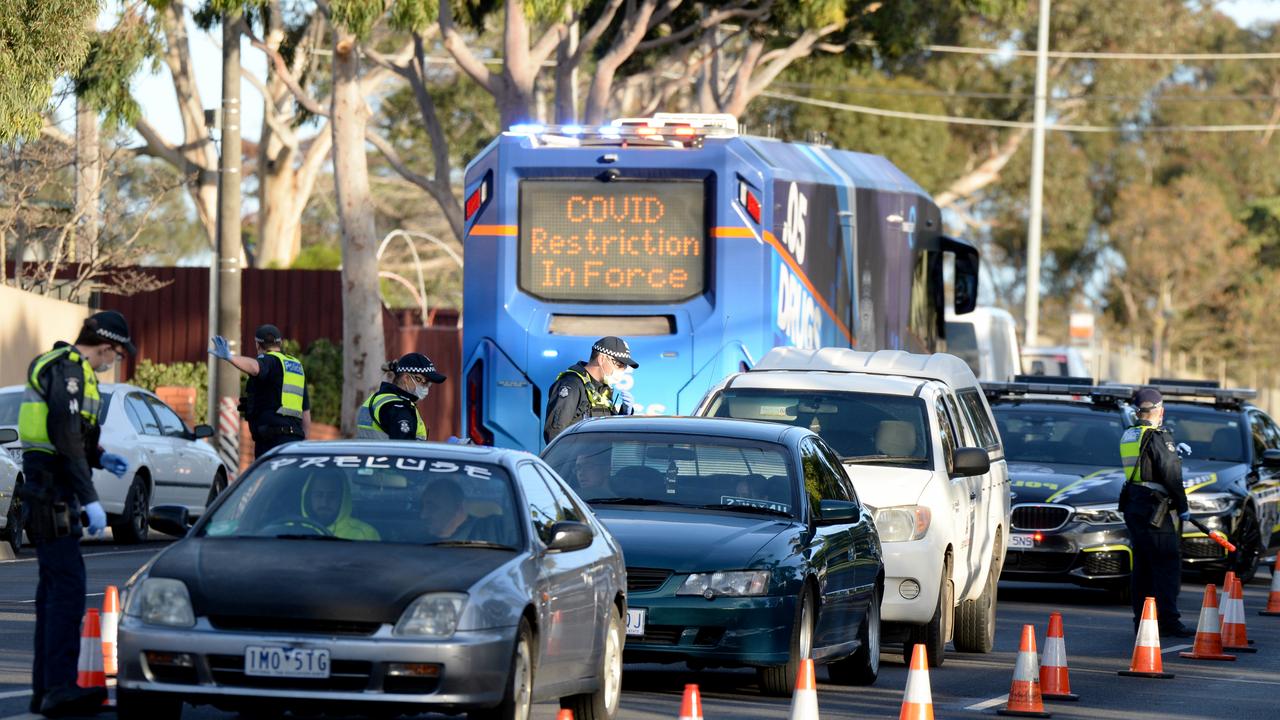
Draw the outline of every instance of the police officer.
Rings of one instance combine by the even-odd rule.
[[[311,421],[309,395],[306,388],[304,367],[298,359],[282,352],[282,334],[276,326],[266,323],[255,331],[256,358],[232,354],[225,338],[217,335],[212,339],[213,347],[210,354],[229,363],[249,376],[243,409],[255,446],[255,459],[278,446],[304,439],[309,433]]]
[[[54,717],[97,713],[106,697],[105,689],[77,687],[77,662],[80,649],[80,623],[85,610],[86,576],[79,545],[82,532],[81,510],[87,515],[90,536],[102,534],[108,521],[92,481],[92,468],[102,468],[122,478],[128,470],[128,461],[99,447],[99,414],[101,403],[96,373],[109,371],[119,354],[136,353],[125,318],[119,312],[107,311],[91,315],[83,324],[74,345],[62,341],[30,363],[19,419],[25,482],[20,490],[25,506],[25,528],[38,556],[38,578],[31,711]]]
[[[1133,395],[1132,402],[1137,410],[1137,424],[1127,429],[1121,437],[1120,452],[1126,477],[1119,499],[1119,510],[1123,513],[1132,545],[1132,566],[1131,580],[1135,633],[1139,624],[1145,597],[1156,598],[1160,631],[1164,636],[1191,637],[1196,633],[1181,623],[1177,603],[1181,583],[1180,524],[1190,516],[1182,481],[1181,463],[1171,432],[1162,427],[1164,412],[1161,394],[1153,388],[1142,388]]]
[[[431,384],[444,383],[446,376],[438,372],[431,360],[421,353],[412,352],[396,360],[383,365],[383,370],[392,376],[390,381],[384,381],[376,392],[369,396],[359,409],[357,417],[357,437],[373,439],[398,439],[424,441],[428,439],[428,431],[415,404],[428,396]]]
[[[639,366],[632,358],[627,343],[621,338],[610,336],[599,339],[592,347],[592,354],[587,362],[580,361],[558,375],[550,390],[544,427],[544,441],[549,442],[567,427],[587,417],[599,417],[617,415],[630,415],[634,413],[634,401],[629,392],[616,387],[626,373],[628,367],[635,369]]]

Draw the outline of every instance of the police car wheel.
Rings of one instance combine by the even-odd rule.
[[[1251,508],[1244,513],[1235,543],[1238,547],[1234,560],[1234,569],[1242,583],[1249,583],[1255,576],[1263,553],[1262,548],[1261,532],[1258,520]]]

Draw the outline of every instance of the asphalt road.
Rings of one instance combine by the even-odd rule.
[[[1069,587],[1015,584],[1000,587],[996,649],[989,655],[949,654],[944,667],[930,671],[935,717],[976,718],[993,716],[1009,687],[1022,624],[1035,624],[1041,648],[1050,611],[1063,612],[1072,689],[1082,697],[1078,703],[1045,703],[1057,718],[1276,718],[1280,685],[1280,619],[1257,616],[1266,601],[1270,574],[1264,571],[1244,592],[1249,632],[1260,652],[1241,655],[1235,663],[1197,663],[1176,657],[1182,641],[1164,640],[1165,669],[1177,674],[1174,680],[1152,680],[1117,677],[1116,670],[1127,669],[1133,642],[1129,610],[1106,593]],[[752,672],[743,670],[689,672],[681,666],[627,666],[624,675],[623,720],[676,719],[684,683],[700,684],[707,719],[787,718],[789,701],[759,697]],[[36,565],[29,549],[17,561],[0,562],[0,720],[38,718],[27,713]],[[883,653],[881,677],[873,688],[850,688],[824,683],[825,673],[819,669],[819,703],[823,717],[897,717],[908,672],[898,651]],[[106,584],[120,585],[164,543],[124,548],[101,543],[85,543],[91,605],[99,602]],[[1203,587],[1186,584],[1180,602],[1185,623],[1195,625]],[[206,708],[188,708],[183,718],[228,719],[236,716]],[[554,720],[556,706],[538,705],[533,716],[538,720]]]

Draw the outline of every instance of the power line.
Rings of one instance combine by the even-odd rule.
[[[930,90],[860,86],[840,86],[822,83],[802,82],[772,82],[771,87],[807,90],[818,90],[854,94],[955,98],[1028,100],[1033,98],[1032,93]],[[1259,94],[1245,95],[1148,95],[1126,94],[1099,94],[1056,97],[1047,98],[1050,103],[1060,102],[1141,101],[1168,102],[1280,102],[1280,95]]]
[[[1057,51],[1049,50],[1046,55],[1053,58],[1078,59],[1113,60],[1127,61],[1131,60],[1207,61],[1280,60],[1280,52],[1209,53],[1205,52],[1144,53],[1130,52],[1068,51]],[[1031,58],[1036,56],[1036,51],[1010,48],[988,48],[946,45],[928,45],[921,48],[930,52],[992,56]],[[857,44],[872,47],[877,46],[873,41],[863,41]]]
[[[1030,129],[1034,126],[1031,122],[944,115],[892,110],[825,100],[769,91],[760,94],[773,99],[856,113],[903,119],[951,124],[1021,129]],[[1263,132],[1276,129],[1273,124],[1193,125],[1140,126],[1116,126],[1073,124],[1049,124],[1046,129],[1063,132],[1094,133],[1176,133],[1180,132],[1205,133]]]

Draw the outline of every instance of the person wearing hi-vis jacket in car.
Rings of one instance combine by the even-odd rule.
[[[628,344],[621,338],[610,336],[599,339],[592,347],[592,352],[588,361],[576,363],[559,375],[550,390],[544,427],[544,441],[549,442],[566,428],[587,417],[598,417],[635,414],[635,403],[630,393],[617,387],[628,371],[638,369],[638,363],[632,359]]]

